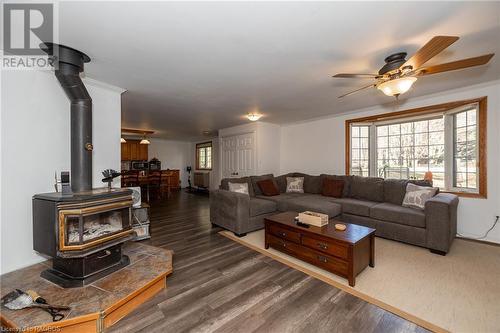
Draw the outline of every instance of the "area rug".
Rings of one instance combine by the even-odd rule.
[[[264,230],[259,230],[241,238],[228,231],[221,231],[220,234],[274,259],[310,275],[430,330],[438,332],[500,332],[500,247],[458,239],[454,242],[450,251],[446,256],[432,254],[426,249],[376,237],[375,256],[375,268],[368,267],[357,276],[355,287],[350,287],[345,279],[278,251],[264,248]]]

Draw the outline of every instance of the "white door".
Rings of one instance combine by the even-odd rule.
[[[255,133],[248,133],[246,134],[236,135],[222,138],[221,142],[222,160],[222,178],[235,178],[256,175],[255,162]]]

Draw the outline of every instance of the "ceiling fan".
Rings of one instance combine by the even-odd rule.
[[[375,87],[383,92],[386,96],[395,96],[396,98],[409,90],[418,77],[487,64],[494,55],[494,53],[455,61],[426,67],[422,67],[426,62],[441,52],[459,39],[459,37],[453,36],[435,36],[420,49],[410,58],[406,60],[407,53],[403,52],[392,54],[385,58],[385,65],[378,72],[378,74],[346,74],[342,73],[332,76],[335,78],[346,78],[375,79],[376,82],[339,96],[341,98],[365,89]]]

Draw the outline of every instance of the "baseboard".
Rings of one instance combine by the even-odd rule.
[[[489,241],[482,240],[471,238],[460,236],[456,236],[457,239],[459,239],[467,241],[479,243],[487,245],[492,246],[500,247],[500,243],[493,242]]]

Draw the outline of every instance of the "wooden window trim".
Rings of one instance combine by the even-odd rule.
[[[424,115],[439,112],[444,112],[464,105],[477,103],[479,107],[478,110],[479,114],[478,127],[479,134],[478,141],[478,145],[479,149],[478,154],[479,184],[479,189],[478,193],[448,191],[441,191],[447,193],[452,193],[462,197],[487,199],[487,110],[487,109],[487,96],[477,98],[451,102],[428,106],[404,110],[390,113],[385,113],[371,116],[345,120],[345,174],[349,176],[350,164],[350,153],[351,149],[350,144],[350,132],[351,124],[356,123],[368,123],[387,120],[408,118],[417,115]]]
[[[205,171],[210,171],[213,169],[211,168],[200,168],[199,161],[199,148],[205,148],[209,147],[211,148],[211,152],[212,154],[213,152],[213,148],[212,141],[207,141],[209,142],[205,142],[196,144],[195,152],[196,156],[196,170]],[[212,161],[213,163],[212,155],[211,153],[211,156]]]

